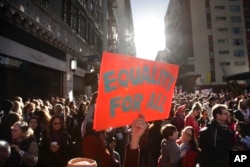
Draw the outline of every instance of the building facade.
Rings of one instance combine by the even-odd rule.
[[[12,0],[1,0],[0,3],[0,72],[1,79],[0,86],[0,94],[1,98],[10,97],[16,95],[24,97],[38,97],[45,98],[49,96],[53,96],[68,97],[71,92],[75,94],[90,94],[97,89],[97,84],[92,87],[86,86],[84,82],[84,75],[89,72],[90,68],[94,67],[98,73],[100,66],[102,52],[107,50],[103,48],[104,44],[109,36],[105,30],[110,30],[111,28],[106,16],[112,16],[108,10],[104,11],[104,6],[109,7],[111,1],[101,0],[64,0],[60,1],[42,0],[37,1],[29,0],[18,1]],[[77,69],[73,72],[70,68],[70,62],[72,58],[77,59]],[[110,48],[116,41],[110,41],[106,45]],[[107,51],[119,52],[119,50],[109,50]]]
[[[227,76],[242,72],[249,72],[249,63],[248,38],[246,29],[245,14],[249,13],[249,9],[246,9],[242,0],[206,0],[202,1],[196,0],[189,0],[185,1],[181,0],[170,0],[169,6],[164,19],[165,23],[166,42],[166,46],[171,52],[171,56],[167,56],[167,61],[180,65],[179,76],[177,84],[187,90],[191,90],[203,88],[217,88],[225,86],[227,83],[225,79]]]

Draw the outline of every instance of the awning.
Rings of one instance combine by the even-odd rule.
[[[242,73],[234,74],[226,77],[227,82],[228,81],[233,80],[246,80],[250,79],[250,72],[244,72]]]

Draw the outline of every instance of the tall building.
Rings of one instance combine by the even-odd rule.
[[[170,1],[164,20],[165,24],[166,46],[171,52],[171,56],[167,56],[167,61],[173,63],[180,65],[178,80],[177,85],[182,87],[187,90],[193,90],[199,88],[219,88],[225,86],[227,83],[225,79],[228,76],[238,73],[245,72],[249,72],[249,53],[246,47],[249,45],[246,34],[245,22],[246,18],[244,13],[248,13],[244,7],[242,0],[206,0],[202,1],[198,0],[170,0]],[[240,83],[244,84],[244,80]]]
[[[104,34],[107,34],[107,38],[103,38],[103,50],[111,52],[118,53],[126,55],[136,56],[136,52],[134,38],[134,30],[132,14],[131,4],[130,0],[103,0],[104,4],[104,12],[102,12],[107,14],[103,17],[108,18],[106,22],[104,18]]]
[[[117,26],[120,18],[115,14],[115,9],[122,9],[129,14],[124,17],[128,17],[126,24],[133,24],[131,18],[131,10],[127,4],[131,4],[129,0],[124,0],[124,6],[117,7],[116,0],[62,0],[58,1],[50,0],[24,0],[20,1],[12,0],[0,0],[0,74],[1,78],[0,87],[0,99],[18,95],[24,97],[39,97],[43,98],[51,96],[69,97],[72,91],[74,95],[85,94],[90,94],[97,89],[97,81],[93,87],[87,86],[85,76],[94,66],[97,72],[98,72],[103,51],[110,51],[119,53],[118,38],[119,40],[119,26]],[[77,69],[75,70],[70,67],[73,59],[77,59]],[[123,45],[125,48],[131,46]]]

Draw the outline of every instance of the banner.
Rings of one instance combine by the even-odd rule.
[[[179,67],[175,65],[159,62],[141,59],[129,56],[106,52],[103,53],[103,54],[100,72],[100,76],[96,106],[94,118],[94,129],[98,131],[107,129],[111,127],[114,128],[131,124],[134,119],[137,118],[139,113],[144,115],[146,121],[150,121],[164,119],[168,118],[169,114]]]

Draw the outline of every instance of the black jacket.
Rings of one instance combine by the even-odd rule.
[[[210,166],[217,167],[227,167],[229,162],[229,152],[231,149],[233,142],[233,134],[229,129],[227,126],[223,126],[219,124],[216,120],[212,120],[210,124],[208,124],[206,128],[201,129],[200,134],[198,138],[198,143],[201,150],[200,154],[199,161],[201,167],[212,167]]]

